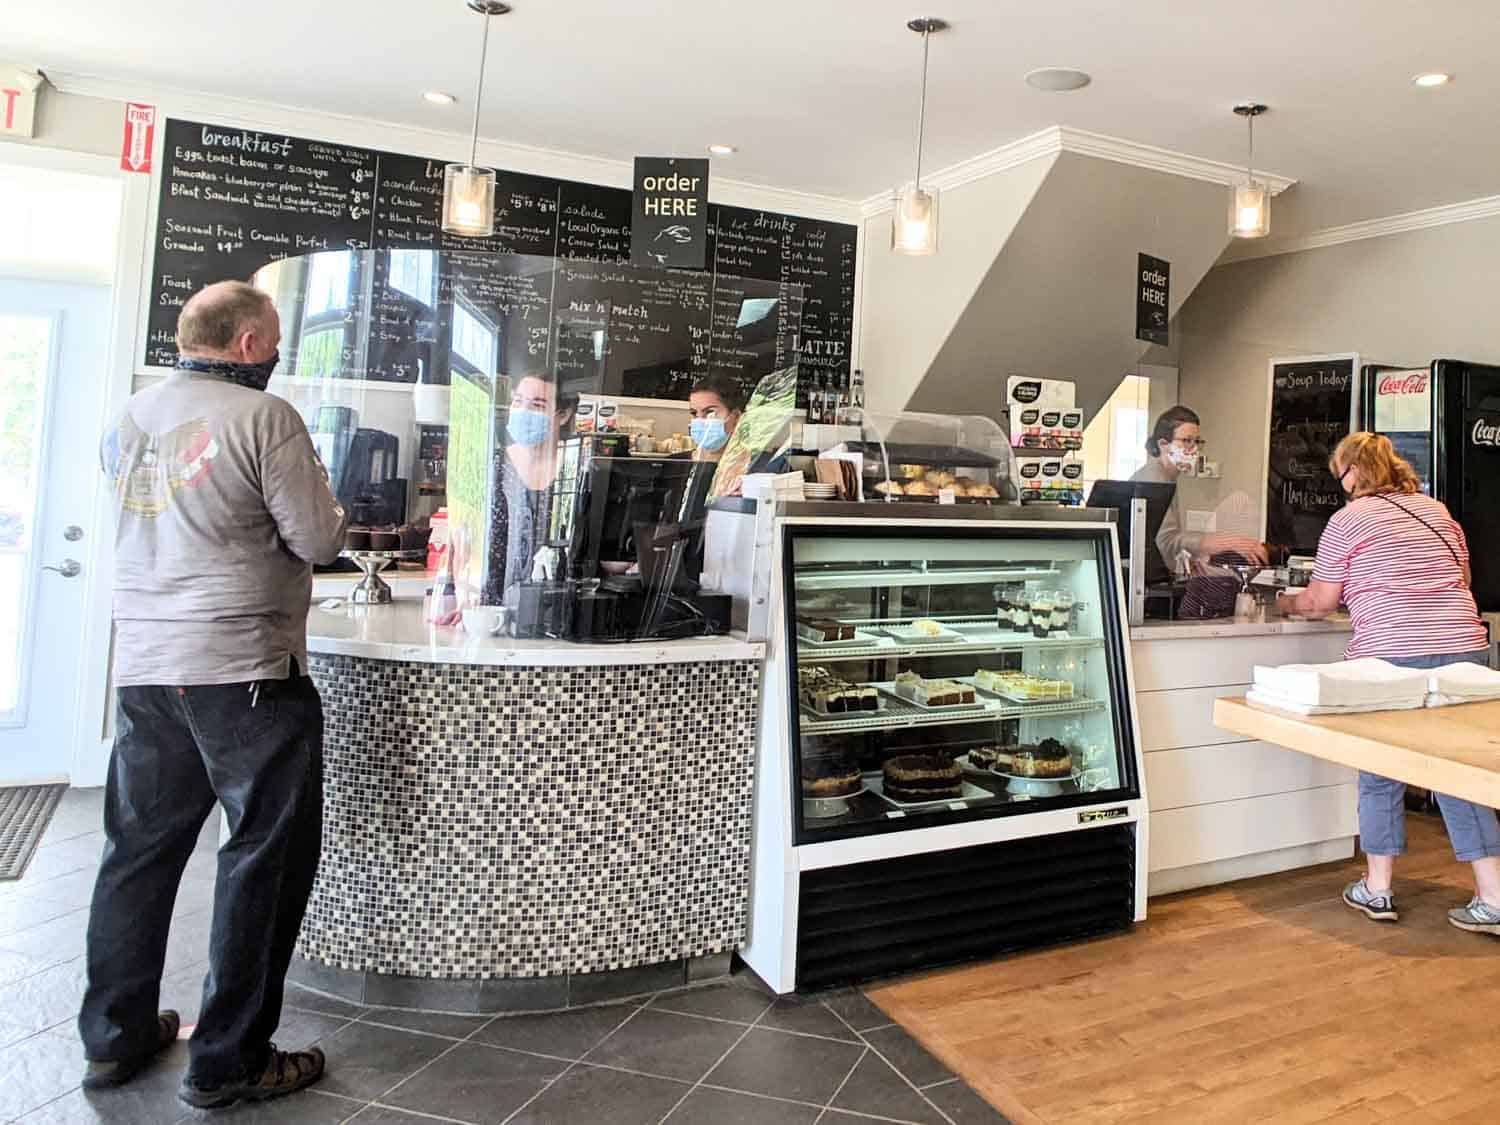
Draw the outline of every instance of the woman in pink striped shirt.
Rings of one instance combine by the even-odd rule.
[[[1351,501],[1331,519],[1319,542],[1314,578],[1304,593],[1282,597],[1283,609],[1314,618],[1332,612],[1341,602],[1349,607],[1354,633],[1346,657],[1377,657],[1402,667],[1429,668],[1464,662],[1488,664],[1487,637],[1470,590],[1469,556],[1463,531],[1442,503],[1421,493],[1417,476],[1384,436],[1357,432],[1339,442],[1329,466]],[[1365,877],[1344,889],[1343,902],[1378,921],[1396,921],[1398,914],[1392,888],[1395,858],[1406,851],[1404,784],[1363,772],[1359,776],[1359,837],[1369,865]],[[1462,929],[1500,936],[1500,828],[1495,811],[1444,795],[1436,795],[1456,857],[1473,865],[1477,891],[1469,905],[1449,911],[1449,922]]]

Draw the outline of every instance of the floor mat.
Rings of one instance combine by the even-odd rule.
[[[64,784],[0,788],[0,881],[20,879],[49,824],[63,794],[69,788]]]

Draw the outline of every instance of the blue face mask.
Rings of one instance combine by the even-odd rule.
[[[690,437],[697,446],[707,452],[717,452],[725,446],[729,437],[723,420],[716,417],[692,419],[689,426]]]
[[[512,409],[509,414],[507,425],[507,433],[513,442],[523,446],[534,447],[544,442],[548,436],[551,426],[551,419],[548,414],[524,409]]]

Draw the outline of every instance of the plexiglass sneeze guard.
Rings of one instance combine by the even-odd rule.
[[[791,524],[784,532],[791,735],[797,842],[805,843],[948,822],[1123,800],[1139,796],[1109,530],[1039,523],[1027,529],[974,523],[907,530]]]
[[[298,406],[352,521],[372,534],[366,549],[399,548],[413,566],[432,556],[429,537],[445,541],[452,586],[451,622],[468,606],[503,606],[504,630],[522,636],[612,640],[718,632],[691,603],[694,555],[701,555],[702,513],[716,465],[686,451],[633,462],[631,437],[621,422],[656,399],[687,427],[686,398],[693,385],[709,375],[729,376],[749,391],[774,372],[795,382],[802,309],[802,287],[693,271],[646,268],[588,260],[472,252],[391,250],[330,252],[280,260],[258,272],[255,283],[271,294],[282,319],[282,359],[269,388]]]

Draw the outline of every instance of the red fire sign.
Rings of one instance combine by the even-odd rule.
[[[157,113],[156,107],[138,103],[126,103],[123,143],[120,168],[125,171],[149,174],[152,170],[152,164]]]

